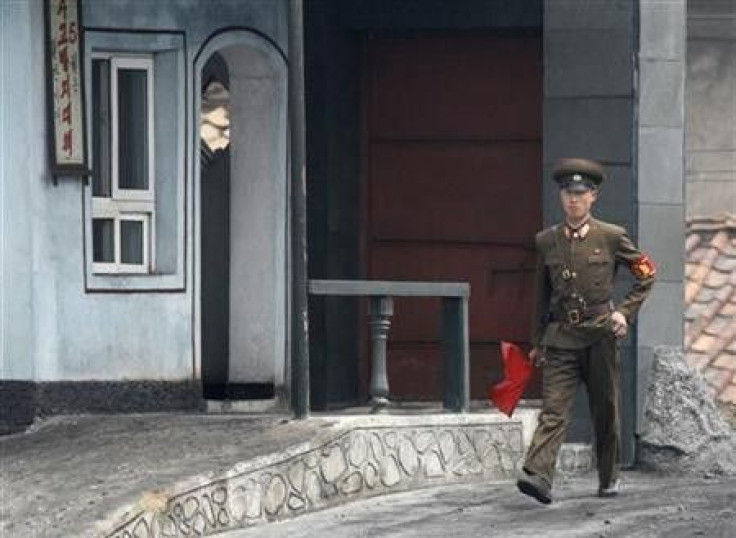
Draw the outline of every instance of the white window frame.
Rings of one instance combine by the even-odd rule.
[[[126,213],[119,216],[115,221],[117,227],[116,236],[122,239],[121,232],[121,225],[123,221],[134,222],[142,222],[143,234],[142,241],[143,251],[142,264],[131,264],[123,263],[122,258],[122,241],[118,241],[116,255],[120,268],[126,273],[147,273],[149,256],[149,248],[146,247],[149,245],[149,228],[150,214],[144,213]]]
[[[154,66],[153,55],[129,55],[109,53],[93,53],[92,60],[109,60],[110,70],[111,180],[111,197],[92,197],[92,219],[112,219],[114,223],[115,258],[114,262],[92,262],[92,273],[107,274],[147,274],[155,272],[155,179],[155,135]],[[119,187],[119,163],[118,134],[119,128],[118,105],[118,73],[119,69],[138,69],[145,70],[147,74],[147,94],[148,189],[125,189]],[[143,221],[143,264],[123,264],[121,257],[121,228],[120,224],[122,220]]]

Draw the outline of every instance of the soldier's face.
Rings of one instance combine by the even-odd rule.
[[[589,214],[594,203],[597,197],[597,192],[594,190],[588,190],[584,192],[571,192],[566,189],[561,189],[560,193],[561,197],[561,201],[565,214],[568,219],[577,220],[584,218]]]

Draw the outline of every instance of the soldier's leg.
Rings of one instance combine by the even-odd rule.
[[[600,486],[604,488],[610,486],[618,477],[620,436],[619,395],[619,355],[618,344],[613,335],[607,335],[589,348],[589,355],[583,363],[583,374],[588,394],[590,409],[595,431],[597,461]]]
[[[564,439],[580,374],[578,355],[581,350],[566,350],[554,348],[547,348],[547,360],[543,367],[543,402],[537,425],[524,465],[524,469],[540,476],[551,486],[558,454]]]

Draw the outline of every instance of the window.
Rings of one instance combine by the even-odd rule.
[[[94,273],[135,274],[155,272],[156,201],[155,197],[154,82],[154,64],[152,56],[119,56],[107,54],[94,54],[92,60],[92,141],[93,163],[92,197],[92,268]]]
[[[86,292],[183,291],[186,287],[185,262],[186,258],[187,130],[186,102],[187,80],[185,34],[177,31],[161,32],[108,31],[87,29],[85,33],[85,76],[89,151],[93,175],[84,187],[82,203],[84,234],[84,279]]]

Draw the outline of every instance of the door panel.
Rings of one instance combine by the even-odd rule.
[[[530,330],[534,233],[541,227],[541,44],[538,36],[471,36],[369,39],[366,44],[364,115],[364,141],[365,213],[364,217],[365,273],[370,279],[470,281],[471,397],[485,398],[487,384],[503,375],[498,349],[500,340],[527,343]],[[439,299],[400,298],[395,300],[395,313],[389,339],[388,368],[392,398],[441,399],[442,384]],[[361,370],[365,388],[370,369],[365,355]],[[538,382],[527,396],[539,396]]]

